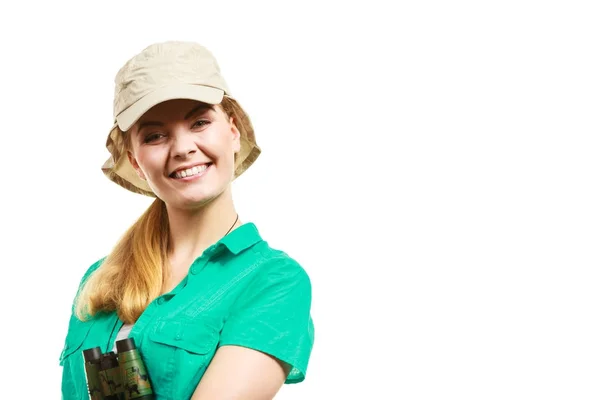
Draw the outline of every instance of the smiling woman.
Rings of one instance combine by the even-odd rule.
[[[185,42],[167,42],[151,45],[127,62],[117,74],[114,107],[115,123],[108,136],[107,147],[111,155],[102,168],[108,178],[129,191],[156,198],[150,207],[130,228],[107,256],[93,263],[82,279],[76,296],[60,362],[63,367],[62,394],[64,399],[86,399],[89,395],[81,351],[98,346],[103,354],[117,350],[116,341],[128,337],[134,340],[147,370],[143,377],[149,378],[155,399],[272,399],[284,383],[296,383],[304,381],[315,333],[311,316],[311,282],[304,269],[282,250],[272,248],[263,240],[255,224],[241,222],[232,198],[231,182],[253,164],[260,152],[249,117],[230,94],[216,61],[208,50],[198,44]]]

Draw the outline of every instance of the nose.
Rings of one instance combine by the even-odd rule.
[[[174,136],[172,147],[172,156],[176,159],[186,159],[197,152],[197,146],[194,140],[194,135],[187,132],[176,132]]]

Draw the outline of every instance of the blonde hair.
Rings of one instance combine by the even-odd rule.
[[[75,302],[75,315],[81,320],[87,320],[99,312],[116,310],[119,317],[124,323],[135,323],[150,302],[161,294],[164,283],[168,277],[169,227],[166,205],[161,199],[156,198],[146,211],[126,232],[117,243],[110,254],[104,259],[100,267],[84,282]],[[240,129],[240,121],[234,105],[229,97],[224,97],[220,107],[228,117],[233,117],[235,125]],[[130,133],[125,131],[123,140],[126,151],[131,149]]]

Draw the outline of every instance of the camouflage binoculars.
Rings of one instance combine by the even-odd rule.
[[[111,351],[102,355],[100,347],[89,348],[83,351],[88,391],[91,400],[151,400],[155,399],[145,366],[133,339],[127,338],[116,342],[117,354]]]

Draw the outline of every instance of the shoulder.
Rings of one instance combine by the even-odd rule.
[[[262,241],[251,248],[251,252],[246,252],[253,260],[247,259],[243,275],[246,275],[244,290],[238,304],[250,303],[255,305],[260,303],[270,307],[276,304],[287,307],[295,307],[310,308],[312,296],[312,284],[308,273],[298,260],[282,250],[273,248],[266,243]]]
[[[101,266],[106,258],[107,257],[102,257],[101,259],[97,260],[87,268],[87,269],[80,281],[80,287],[83,285],[92,274],[94,272]]]
[[[253,247],[254,255],[258,261],[256,271],[257,278],[262,280],[271,281],[291,281],[302,282],[310,287],[310,278],[306,270],[298,261],[298,260],[282,250],[271,247],[266,241],[262,241]]]
[[[79,283],[75,297],[76,300],[85,285],[85,284],[90,277],[103,263],[106,258],[107,257],[104,257],[100,259],[95,261],[94,263],[89,266],[81,278],[79,282]],[[74,302],[76,301],[75,299]]]
[[[104,257],[98,260],[97,260],[88,267],[83,275],[80,280],[73,301],[72,308],[72,312],[74,312],[77,299],[83,289],[85,284],[89,278],[103,263],[106,257]]]

